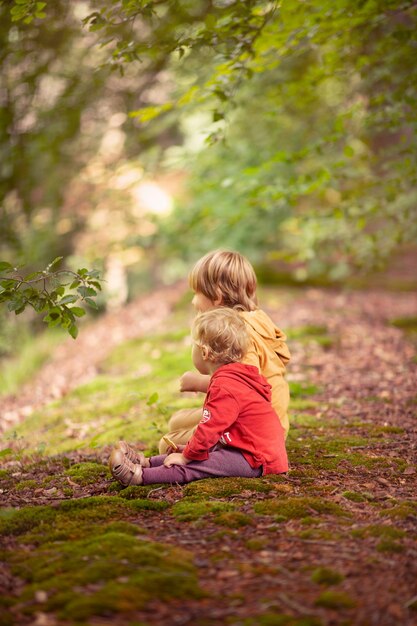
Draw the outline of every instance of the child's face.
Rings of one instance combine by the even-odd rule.
[[[202,374],[206,375],[211,373],[209,367],[209,361],[203,358],[203,352],[201,347],[197,344],[193,342],[192,355],[192,360],[194,365],[198,371]]]
[[[198,313],[204,312],[217,306],[215,302],[212,301],[207,297],[203,294],[199,292],[195,292],[194,296],[192,300],[192,304]]]

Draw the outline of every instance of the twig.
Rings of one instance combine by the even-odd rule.
[[[300,613],[311,615],[316,615],[319,613],[315,610],[310,608],[311,607],[306,607],[291,599],[284,593],[279,593],[278,596],[285,604],[294,610],[298,611]]]
[[[165,486],[161,486],[161,487],[156,488],[149,491],[146,497],[149,498],[152,493],[159,491],[165,488]]]

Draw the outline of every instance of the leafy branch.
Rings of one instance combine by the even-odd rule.
[[[18,268],[5,261],[0,261],[0,279],[0,303],[6,303],[9,310],[17,315],[23,312],[29,304],[37,313],[46,313],[43,320],[50,327],[60,326],[68,331],[74,339],[78,336],[77,318],[84,316],[86,311],[79,303],[85,304],[93,308],[98,308],[94,298],[101,289],[102,280],[98,270],[89,270],[82,268],[75,272],[70,270],[57,270],[53,269],[64,257],[57,257],[44,270],[34,272],[24,276],[20,273]]]

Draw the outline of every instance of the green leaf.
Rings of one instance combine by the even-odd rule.
[[[159,395],[156,391],[149,396],[149,397],[146,404],[149,406],[153,405],[154,404],[158,401],[159,397]]]
[[[49,270],[62,260],[63,258],[64,257],[61,256],[57,257],[47,266],[47,270]]]
[[[82,286],[77,289],[77,290],[80,295],[84,298],[86,298],[86,296],[95,296],[98,294],[97,293],[94,288]]]
[[[0,261],[0,271],[5,271],[12,270],[14,269],[12,265],[9,263],[4,261]]]
[[[75,340],[78,335],[78,329],[76,325],[74,324],[72,324],[68,329],[69,334],[70,334]]]
[[[77,301],[78,299],[78,297],[74,295],[66,295],[58,302],[56,303],[61,306],[62,305],[73,303]]]
[[[7,306],[8,306],[9,311],[13,312],[14,311],[15,312],[21,308],[23,306],[23,309],[25,305],[23,305],[22,300],[19,297],[15,299],[10,301]]]
[[[0,458],[7,456],[13,453],[13,449],[11,448],[6,448],[0,451]]]
[[[87,297],[84,299],[87,304],[93,308],[94,308],[98,310],[98,306],[96,302],[90,298],[88,297]]]
[[[78,317],[83,317],[86,313],[84,309],[80,307],[71,307],[70,310],[72,314]]]

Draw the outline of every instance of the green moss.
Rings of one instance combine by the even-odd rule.
[[[112,532],[128,534],[134,536],[140,534],[146,534],[147,530],[142,527],[123,520],[119,520],[106,524],[100,528],[100,532],[105,533]]]
[[[307,497],[292,497],[292,498],[268,500],[254,504],[254,509],[256,513],[268,515],[275,515],[278,521],[291,519],[304,518],[310,516],[312,512],[321,515],[326,514],[340,516],[348,514],[336,503],[321,498]]]
[[[217,501],[210,501],[192,502],[182,501],[175,504],[172,509],[174,516],[181,521],[191,521],[196,520],[205,515],[221,513],[233,510],[233,505],[229,503]]]
[[[287,329],[286,333],[288,339],[294,340],[307,339],[317,336],[326,335],[327,333],[327,327],[320,325],[308,325],[304,326],[290,329]]]
[[[299,431],[295,429],[290,431],[287,443],[287,447],[290,457],[294,459],[294,463],[301,465],[307,465],[316,470],[336,470],[342,473],[347,473],[350,465],[354,467],[360,466],[371,469],[389,466],[393,459],[388,460],[384,457],[380,457],[370,456],[365,453],[359,452],[354,448],[362,446],[369,446],[370,442],[370,438],[358,437],[335,436],[331,438],[327,436],[316,436],[313,438],[310,436],[304,440],[300,435]]]
[[[290,411],[291,413],[290,418],[290,422],[293,423],[295,419],[297,424],[299,423],[297,411],[319,410],[319,402],[315,401],[310,398],[309,399],[301,398],[297,398],[291,397],[290,404]],[[309,417],[314,417],[313,415]]]
[[[248,539],[245,543],[246,547],[250,550],[255,551],[259,551],[264,549],[269,543],[269,539],[266,537],[253,537],[255,538]]]
[[[391,319],[390,322],[391,325],[404,330],[417,332],[417,316],[411,316],[407,317],[400,317]]]
[[[324,528],[309,528],[308,530],[304,530],[300,532],[298,536],[302,539],[324,540],[333,541],[336,539],[342,539],[341,534],[333,531],[322,529]]]
[[[100,463],[90,462],[83,462],[76,464],[66,471],[65,474],[75,482],[80,485],[85,485],[94,484],[99,481],[105,479],[110,479],[111,475],[107,467]]]
[[[40,507],[26,507],[19,510],[11,509],[4,509],[0,510],[0,535],[20,535],[37,526],[51,523],[55,516],[55,512],[50,507],[42,506]]]
[[[305,326],[287,330],[287,337],[289,342],[295,341],[308,344],[311,343],[320,346],[325,349],[329,349],[334,343],[334,339],[329,335],[328,330],[325,326],[317,325]]]
[[[167,502],[158,500],[142,499],[135,499],[130,502],[130,506],[135,510],[160,511],[167,509],[171,505]]]
[[[242,491],[249,491],[261,493],[267,493],[273,491],[274,487],[265,478],[244,478],[234,477],[232,478],[221,478],[217,479],[192,482],[185,486],[183,492],[185,497],[191,497],[195,500],[197,499],[218,498],[234,496],[239,496]]]
[[[9,471],[5,470],[0,470],[0,478],[1,480],[6,479],[10,477],[10,475]]]
[[[148,485],[146,486],[143,485],[139,486],[131,486],[124,488],[121,486],[119,497],[129,500],[132,499],[142,499],[148,496],[149,492],[155,489],[155,485]]]
[[[237,528],[249,525],[254,525],[253,519],[249,516],[241,512],[237,511],[229,511],[217,515],[214,519],[214,523],[232,528]]]
[[[106,527],[105,531],[83,539],[60,544],[58,551],[51,546],[35,550],[29,555],[25,552],[15,551],[11,558],[13,573],[28,583],[20,599],[26,603],[26,611],[31,614],[39,611],[40,607],[36,599],[36,590],[41,589],[48,594],[48,600],[42,606],[42,611],[56,612],[58,617],[67,620],[83,620],[93,616],[107,616],[120,612],[128,613],[141,609],[148,600],[166,600],[170,598],[201,597],[202,593],[198,586],[195,570],[191,562],[192,555],[182,550],[162,544],[141,540],[133,536],[129,525],[127,533],[120,528],[117,532]]]
[[[402,552],[406,549],[403,545],[395,541],[390,538],[385,538],[380,540],[376,546],[377,551],[382,552],[397,553]]]
[[[31,479],[27,479],[29,480],[21,481],[14,486],[15,491],[23,491],[29,489],[35,489],[40,487],[39,483],[35,480]]]
[[[378,525],[370,525],[357,529],[352,530],[352,536],[361,538],[368,537],[372,537],[388,539],[395,539],[404,537],[406,534],[406,532],[393,526],[383,525],[382,524]]]
[[[417,501],[404,501],[397,505],[388,509],[385,509],[380,512],[380,516],[386,516],[395,518],[406,519],[407,517],[416,515],[417,511]]]
[[[312,572],[311,579],[315,583],[324,585],[329,586],[338,584],[344,580],[344,576],[337,571],[330,568],[323,567],[319,567]]]
[[[346,491],[342,493],[342,496],[347,499],[354,502],[363,502],[367,501],[368,498],[361,493],[350,491]]]
[[[56,506],[25,507],[21,509],[3,509],[0,513],[0,535],[22,535],[30,532],[27,538],[34,542],[50,541],[83,534],[85,529],[90,525],[129,515],[135,510],[150,508],[160,510],[168,506],[166,502],[148,501],[128,501],[116,497],[96,496],[94,497],[62,501]]]
[[[400,427],[392,426],[376,426],[372,429],[374,433],[389,434],[403,434],[405,431],[405,429]]]
[[[289,381],[290,394],[291,398],[297,398],[316,394],[320,391],[318,387],[312,384]]]
[[[316,606],[333,609],[352,608],[356,606],[356,602],[346,593],[342,591],[336,591],[326,590],[317,598],[315,602]]]

